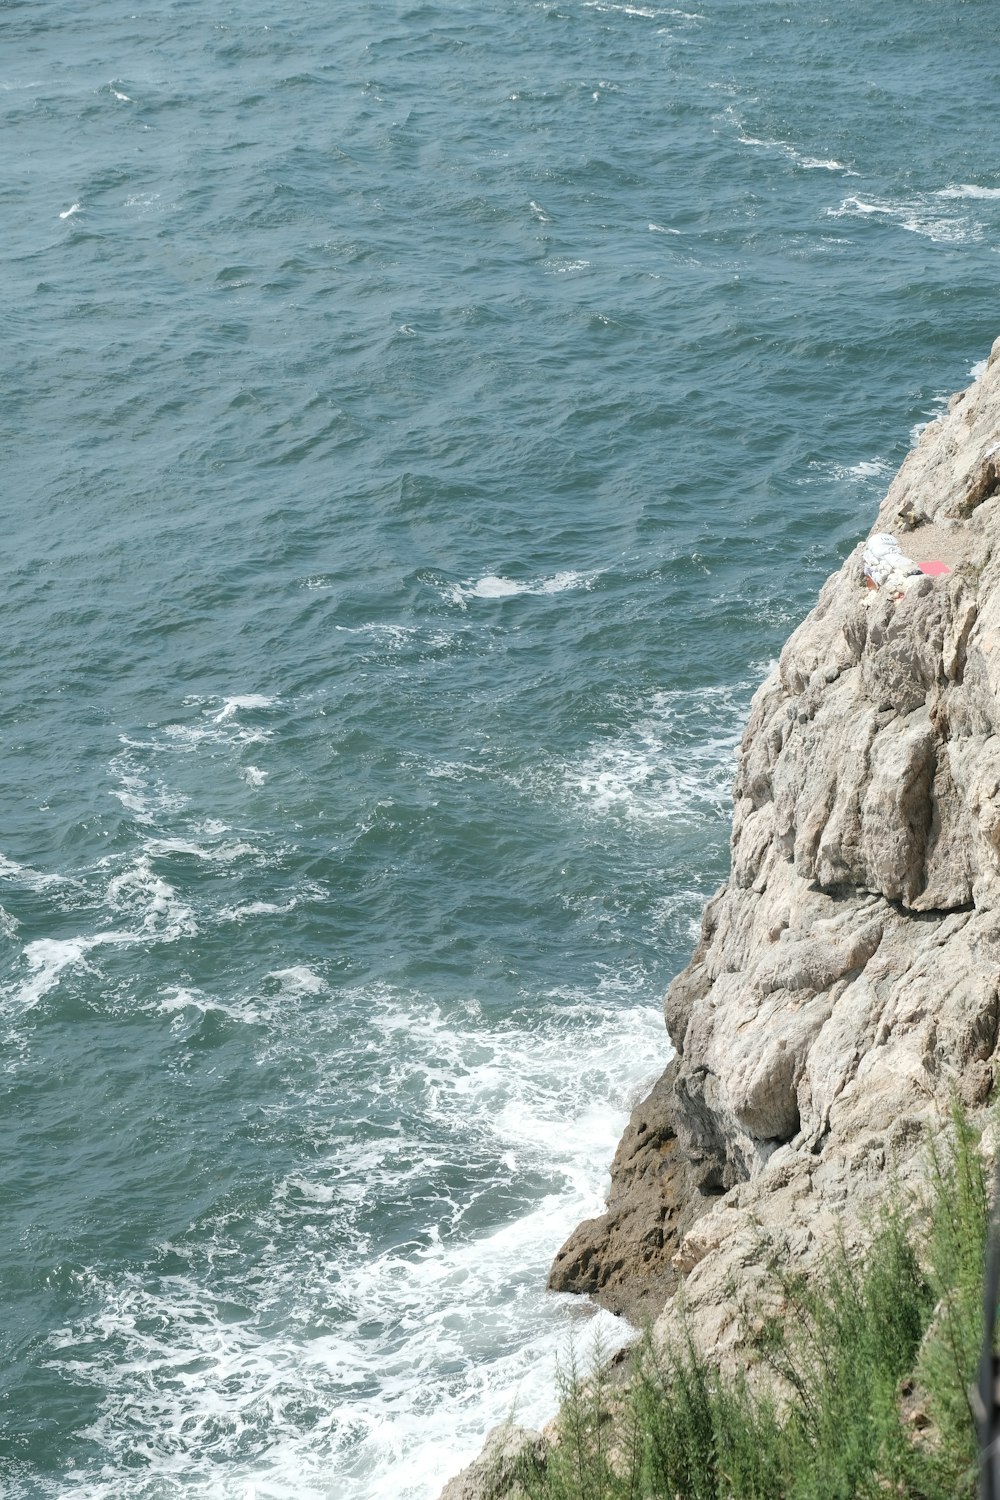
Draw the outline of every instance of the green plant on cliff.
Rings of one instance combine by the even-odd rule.
[[[543,1468],[525,1466],[520,1483],[531,1500],[883,1500],[887,1493],[916,1500],[959,1500],[976,1494],[976,1438],[969,1393],[975,1374],[981,1333],[982,1268],[989,1200],[975,1131],[957,1108],[948,1143],[931,1141],[929,1195],[917,1211],[907,1216],[897,1204],[885,1215],[864,1255],[854,1258],[838,1244],[810,1279],[775,1266],[773,1290],[782,1312],[765,1320],[754,1340],[757,1356],[773,1375],[780,1402],[751,1388],[744,1378],[723,1377],[703,1360],[690,1338],[674,1349],[656,1350],[648,1337],[638,1351],[626,1389],[619,1388],[603,1367],[584,1380],[573,1365],[566,1375],[559,1439]]]
[[[925,1239],[928,1280],[934,1297],[934,1311],[924,1338],[914,1377],[926,1394],[934,1439],[922,1446],[928,1495],[944,1497],[975,1493],[977,1442],[970,1396],[982,1340],[984,1250],[989,1218],[989,1198],[977,1135],[962,1110],[953,1110],[953,1147],[947,1151],[937,1139],[930,1142],[931,1194],[929,1225]]]

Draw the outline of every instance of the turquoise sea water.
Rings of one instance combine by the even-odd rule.
[[[594,0],[265,5],[4,3],[0,8],[3,245],[3,817],[0,826],[0,1129],[0,1491],[12,1499],[428,1500],[512,1406],[529,1422],[552,1413],[554,1355],[567,1336],[621,1338],[611,1320],[542,1293],[549,1258],[577,1219],[596,1210],[629,1104],[666,1059],[658,997],[687,956],[703,899],[726,873],[729,768],[749,695],[826,575],[860,536],[910,440],[1000,334],[1000,23],[991,0],[820,4],[805,0],[713,0],[694,9]]]

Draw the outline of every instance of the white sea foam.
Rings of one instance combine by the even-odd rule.
[[[966,243],[981,240],[984,232],[983,225],[964,216],[944,217],[933,203],[932,199],[920,196],[898,201],[879,199],[867,201],[854,195],[843,199],[837,208],[828,207],[825,212],[831,218],[853,218],[895,225],[906,231],[926,237],[937,243]]]
[[[985,373],[988,367],[988,358],[983,358],[972,365],[969,371],[969,375],[973,381],[978,381]]]
[[[298,897],[292,897],[286,903],[281,903],[259,900],[220,909],[219,916],[220,921],[231,921],[242,922],[251,917],[269,915],[283,915],[292,911],[298,904]]]
[[[867,460],[862,460],[852,465],[834,465],[832,471],[833,478],[837,480],[879,478],[884,477],[892,472],[892,465],[880,457]]]
[[[249,710],[263,710],[274,706],[276,700],[270,696],[258,694],[244,694],[224,699],[220,711],[215,715],[214,723],[224,723],[233,718],[242,711]]]
[[[652,232],[674,236],[680,236],[681,231],[667,226],[663,226],[653,222],[648,222],[648,230]]]
[[[841,173],[846,176],[856,176],[861,175],[846,164],[834,158],[822,158],[803,153],[786,140],[755,137],[745,132],[737,121],[738,131],[737,140],[742,144],[775,152],[785,157],[803,170],[823,170]],[[732,116],[734,111],[731,106],[725,112]]]
[[[640,1005],[628,984],[610,981],[601,996],[542,996],[530,1023],[487,1028],[473,1006],[464,1022],[416,996],[374,992],[363,997],[368,1024],[356,1040],[360,1056],[375,1045],[386,1069],[371,1079],[377,1096],[410,1101],[408,1132],[310,1145],[255,1212],[255,1252],[249,1259],[228,1208],[202,1235],[166,1245],[170,1269],[86,1273],[80,1304],[95,1309],[49,1337],[49,1363],[75,1380],[98,1387],[97,1413],[87,1435],[103,1453],[100,1474],[74,1476],[74,1492],[84,1500],[118,1500],[141,1458],[145,1485],[182,1488],[194,1500],[243,1499],[251,1489],[263,1500],[433,1500],[443,1480],[474,1456],[488,1427],[515,1411],[520,1421],[543,1422],[556,1407],[555,1358],[572,1335],[583,1360],[598,1339],[607,1353],[632,1335],[618,1320],[542,1291],[547,1263],[571,1224],[600,1209],[610,1157],[636,1091],[659,1071],[667,1056],[662,1021],[651,995]],[[299,965],[275,973],[284,1002],[268,1021],[275,1045],[308,1049],[320,1073],[315,1100],[289,1101],[298,1118],[323,1120],[325,1097],[345,1082],[343,1054],[316,1029],[336,1022],[337,1008],[289,1009],[287,985],[314,996],[316,971]],[[372,1240],[372,1206],[408,1202],[414,1194],[436,1196],[440,1214],[429,1233]],[[518,1212],[481,1210],[482,1195],[499,1172],[515,1200],[520,1180],[541,1173],[551,1186]],[[219,1004],[198,990],[178,989],[162,995],[160,1005],[180,1025]],[[467,1180],[454,1174],[463,1159],[470,1164]]]
[[[105,902],[114,910],[131,914],[140,921],[138,929],[119,935],[117,940],[132,941],[152,936],[162,940],[171,941],[198,931],[192,910],[177,894],[173,887],[153,869],[150,855],[145,853],[109,880],[105,894]]]
[[[41,939],[25,945],[23,957],[29,976],[10,997],[15,1012],[33,1008],[58,982],[64,970],[84,962],[88,949],[95,946],[96,939],[65,940]]]
[[[934,196],[949,199],[994,200],[1000,199],[1000,187],[986,187],[974,184],[953,184],[937,191]]]
[[[440,591],[449,601],[464,605],[472,599],[489,600],[508,598],[523,595],[543,596],[557,594],[570,590],[591,588],[598,576],[597,572],[584,573],[576,570],[565,570],[549,577],[524,581],[511,579],[501,575],[487,574],[474,581],[458,584],[445,585]]]
[[[247,856],[259,856],[261,851],[255,846],[240,839],[209,845],[204,845],[182,837],[163,837],[150,839],[145,847],[147,854],[154,857],[175,854],[187,855],[207,863],[229,863]]]
[[[59,218],[63,220],[67,219],[82,211],[82,205],[79,203],[74,203],[66,210],[59,213]]]
[[[584,0],[584,7],[603,13],[616,13],[643,19],[661,19],[667,17],[692,21],[704,20],[704,15],[700,13],[691,13],[676,8],[664,7],[641,6],[620,0]]]
[[[593,744],[582,757],[561,765],[562,795],[592,816],[644,821],[681,820],[686,823],[725,820],[729,814],[734,751],[740,737],[751,685],[742,683],[712,689],[663,691],[654,694],[639,708],[627,729]]]
[[[241,779],[245,781],[247,785],[255,789],[263,786],[267,778],[268,773],[260,768],[251,765],[247,765],[242,768],[240,772]]]
[[[285,969],[273,971],[271,977],[277,980],[285,994],[291,996],[315,994],[321,993],[328,989],[327,981],[306,965],[298,965]]]
[[[0,878],[16,882],[35,892],[42,892],[58,886],[79,886],[80,882],[72,877],[56,873],[40,872],[0,854]]]
[[[120,741],[127,749],[158,752],[170,747],[196,753],[206,746],[232,746],[262,743],[273,738],[273,729],[257,724],[245,725],[239,721],[243,713],[258,714],[279,705],[276,698],[261,694],[241,694],[222,698],[217,697],[207,698],[195,697],[185,700],[185,707],[199,709],[199,717],[166,724],[161,729],[152,731],[149,739],[139,740],[132,736],[121,736]]]
[[[105,930],[69,938],[42,938],[26,943],[21,958],[28,975],[0,989],[0,1003],[6,1014],[15,1016],[32,1009],[59,984],[65,971],[86,966],[93,951],[109,946],[124,946],[151,940],[171,941],[197,930],[192,913],[168,884],[153,873],[145,857],[112,879],[106,891],[106,904],[113,909],[131,915],[139,924],[130,928]]]
[[[228,994],[211,994],[197,987],[169,987],[161,992],[149,1008],[172,1018],[171,1026],[176,1035],[184,1036],[196,1031],[202,1017],[212,1014],[220,1015],[241,1026],[272,1028],[287,1022],[289,996],[278,986],[270,986],[267,992]]]
[[[142,824],[149,826],[181,811],[187,806],[189,800],[186,796],[167,787],[159,778],[151,784],[147,776],[139,772],[122,769],[120,773],[119,785],[112,795]],[[122,763],[116,761],[111,764],[117,769]]]
[[[209,993],[197,987],[175,986],[162,990],[148,1008],[173,1017],[172,1028],[182,1034],[204,1015],[216,1012],[241,1025],[268,1027],[280,1052],[282,1032],[294,1025],[299,1002],[309,1005],[318,996],[329,992],[328,982],[310,966],[302,964],[268,973],[260,985],[250,990],[236,993]],[[295,905],[294,901],[282,907],[269,903],[252,903],[240,910],[240,917],[265,913],[287,912]]]

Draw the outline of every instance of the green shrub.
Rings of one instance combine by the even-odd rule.
[[[837,1243],[810,1278],[775,1266],[770,1275],[781,1312],[765,1320],[753,1343],[757,1357],[775,1375],[781,1403],[751,1390],[744,1377],[723,1377],[703,1360],[690,1338],[674,1349],[656,1349],[648,1336],[636,1354],[627,1386],[616,1386],[604,1365],[583,1380],[572,1359],[563,1383],[560,1434],[544,1469],[525,1469],[520,1481],[530,1500],[884,1500],[887,1493],[915,1500],[959,1500],[976,1495],[976,1434],[968,1392],[975,1377],[982,1326],[982,1267],[988,1219],[988,1199],[976,1132],[956,1108],[950,1142],[931,1141],[928,1199],[909,1217],[897,1203],[886,1213],[864,1255],[854,1258]],[[921,1420],[903,1414],[901,1392],[908,1391]]]

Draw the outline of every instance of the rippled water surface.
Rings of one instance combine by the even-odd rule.
[[[666,1057],[658,996],[687,956],[703,899],[725,874],[731,756],[752,690],[827,573],[856,541],[910,440],[1000,334],[1000,24],[991,2],[711,0],[697,10],[605,0],[229,5],[154,0],[142,7],[0,5],[3,172],[3,818],[0,824],[0,1090],[4,1170],[0,1185],[0,1486],[12,1500],[427,1500],[512,1408],[530,1422],[551,1414],[558,1347],[624,1331],[542,1290],[549,1258],[577,1219],[598,1209],[626,1110]]]

